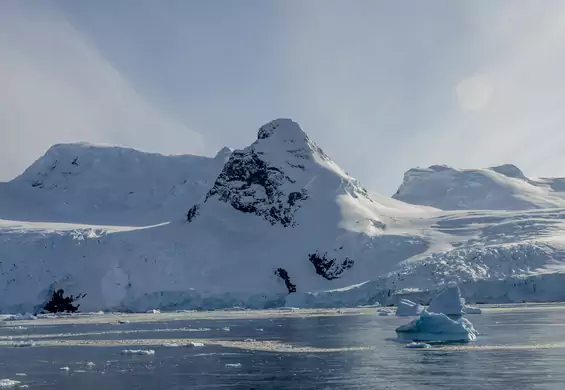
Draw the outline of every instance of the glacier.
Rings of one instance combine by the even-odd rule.
[[[252,145],[240,150],[223,149],[214,157],[188,156],[164,156],[123,148],[85,144],[56,145],[15,180],[0,184],[0,312],[5,313],[37,313],[56,288],[75,296],[86,293],[79,303],[82,311],[114,310],[133,311],[190,309],[299,307],[348,307],[362,305],[397,305],[402,298],[428,305],[432,297],[455,281],[464,297],[468,303],[496,303],[564,300],[565,209],[560,208],[559,180],[542,179],[527,185],[542,189],[521,192],[520,199],[529,199],[528,204],[515,204],[507,210],[489,209],[476,210],[440,209],[441,203],[410,204],[374,193],[344,171],[291,119],[278,119],[261,126]],[[508,167],[488,171],[510,180],[526,180]],[[513,186],[513,198],[523,187]]]

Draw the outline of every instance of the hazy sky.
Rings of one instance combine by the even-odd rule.
[[[390,196],[401,182],[404,171],[412,167],[444,164],[460,167],[480,167],[513,162],[531,176],[565,176],[565,2],[560,0],[389,1],[211,0],[135,0],[31,1],[1,0],[0,5],[0,180],[11,180],[55,142],[84,141],[118,144],[156,152],[212,155],[224,145],[240,148],[254,141],[258,126],[277,117],[292,117],[338,164],[370,188]]]

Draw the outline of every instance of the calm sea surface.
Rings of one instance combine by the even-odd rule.
[[[41,344],[30,347],[0,347],[0,378],[16,380],[32,389],[90,390],[139,389],[467,389],[565,389],[565,310],[552,308],[524,309],[508,311],[487,309],[482,315],[467,316],[481,334],[478,341],[467,345],[452,345],[430,350],[409,349],[394,340],[394,330],[398,325],[408,322],[411,318],[381,317],[374,315],[353,315],[329,317],[300,317],[250,320],[246,319],[182,321],[119,324],[55,325],[25,325],[28,329],[17,329],[18,321],[1,323],[0,334],[2,340],[17,343],[33,339]],[[174,348],[159,346],[107,346],[109,340],[172,339],[176,338],[240,341],[250,338],[293,345],[299,352],[247,350],[216,345],[188,348],[184,347]],[[84,346],[42,346],[41,341],[106,340],[102,345]],[[154,356],[123,356],[120,351],[127,349],[154,349]],[[362,350],[346,350],[353,347],[366,347]],[[333,352],[319,352],[330,347]],[[186,326],[194,331],[179,330]],[[61,371],[60,367],[68,367],[69,371]]]

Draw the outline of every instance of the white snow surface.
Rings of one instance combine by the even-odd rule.
[[[419,304],[406,299],[400,299],[399,303],[398,303],[396,312],[396,316],[418,316],[423,311],[424,307]]]
[[[424,310],[418,318],[405,325],[400,326],[396,330],[399,339],[404,340],[410,340],[418,342],[426,341],[431,342],[443,342],[472,341],[476,340],[478,333],[471,322],[465,318],[461,317],[455,320],[442,313],[430,313]]]
[[[216,158],[155,155],[117,147],[99,147],[82,144],[56,145],[13,182],[0,183],[0,230],[0,310],[4,313],[37,312],[55,289],[63,288],[66,294],[88,293],[79,303],[81,311],[210,309],[237,306],[246,308],[293,307],[333,307],[399,303],[400,298],[426,303],[452,281],[459,284],[463,297],[472,303],[564,300],[565,209],[513,211],[443,211],[429,207],[411,205],[370,192],[340,168],[290,119],[278,119],[261,127],[255,142],[243,150],[222,150]],[[129,190],[140,197],[129,203]],[[39,179],[43,185],[32,186]]]
[[[166,156],[154,153],[147,153],[123,147],[96,145],[86,143],[56,144],[19,176],[10,182],[0,184],[0,219],[27,221],[66,222],[94,225],[114,225],[137,226],[151,225],[181,218],[192,205],[199,201],[213,183],[231,152],[228,148],[222,149],[215,158],[188,155]]]
[[[392,198],[418,205],[424,205],[446,210],[521,210],[565,207],[565,178],[551,178],[531,179],[525,176],[521,170],[512,164],[506,164],[484,169],[457,169],[442,165],[434,165],[427,168],[416,168],[408,170],[405,174],[403,182]]]
[[[447,288],[434,298],[431,301],[427,310],[428,312],[441,313],[451,316],[459,316],[465,313],[465,302],[461,295],[460,288],[456,285],[449,285]]]

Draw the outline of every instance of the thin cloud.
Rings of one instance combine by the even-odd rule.
[[[177,153],[203,153],[204,143],[201,135],[161,112],[135,90],[109,62],[60,14],[43,3],[29,3],[3,0],[0,5],[0,117],[0,179],[7,180],[19,173],[54,143],[83,140],[132,146],[151,151]]]

